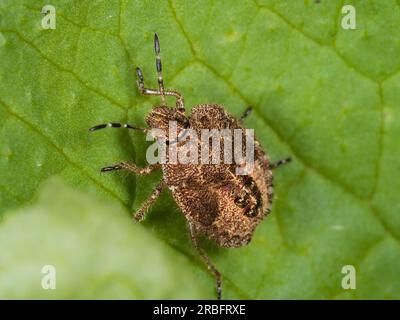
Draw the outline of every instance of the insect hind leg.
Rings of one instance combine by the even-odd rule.
[[[222,293],[222,284],[221,275],[217,268],[215,266],[211,261],[205,252],[200,246],[197,240],[197,237],[195,227],[189,220],[188,222],[191,240],[193,244],[193,245],[203,260],[214,277],[215,278],[216,286],[217,299],[221,301]]]

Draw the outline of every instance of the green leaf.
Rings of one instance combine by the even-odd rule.
[[[357,11],[357,30],[343,30],[341,8],[348,1],[165,1],[154,3],[139,1],[52,1],[57,13],[56,30],[42,30],[41,2],[7,0],[0,2],[0,212],[34,203],[39,185],[55,174],[82,192],[88,192],[114,205],[120,205],[128,217],[147,198],[161,176],[159,172],[149,177],[136,177],[123,173],[101,175],[98,168],[124,160],[145,166],[146,141],[141,133],[112,130],[87,133],[90,126],[107,121],[119,121],[144,126],[144,117],[159,100],[140,96],[136,88],[134,68],[141,65],[148,86],[157,86],[152,39],[154,31],[159,33],[166,86],[180,91],[185,98],[187,109],[196,104],[210,102],[222,103],[230,113],[239,116],[249,104],[256,110],[246,121],[246,126],[255,129],[256,135],[273,161],[290,155],[295,161],[275,172],[275,199],[271,215],[258,227],[250,245],[237,249],[222,249],[205,240],[203,244],[224,277],[224,298],[399,298],[400,224],[398,193],[400,186],[399,138],[400,62],[400,7],[395,0],[375,1],[358,0],[350,1]],[[137,232],[146,233],[152,250],[162,241],[166,244],[160,253],[167,264],[174,266],[178,258],[192,261],[175,266],[195,279],[178,296],[214,298],[213,280],[197,256],[190,243],[184,218],[166,191],[152,209],[144,223],[137,227],[123,226],[123,212],[114,211],[115,224],[113,234],[104,229],[102,241],[95,248],[110,247],[115,260],[108,272],[127,275],[137,268],[125,262],[139,260],[135,249],[121,259],[114,239],[116,233],[133,240]],[[47,213],[34,220],[35,210],[25,214],[30,226],[17,216],[11,227],[5,218],[2,246],[11,242],[17,248],[5,254],[6,247],[0,251],[0,259],[7,255],[10,262],[19,260],[17,254],[30,253],[32,248],[23,246],[25,233],[51,237],[54,231],[40,228],[45,223],[54,223]],[[87,262],[86,254],[90,247],[81,246],[73,227],[80,213],[64,212],[65,219],[55,224],[64,231],[54,243],[68,236],[75,237],[76,265],[65,264],[65,268],[77,273]],[[30,284],[37,278],[23,279],[24,267],[8,265],[9,286],[24,297],[32,297]],[[343,290],[341,286],[343,265],[354,265],[357,272],[357,290]],[[92,296],[97,297],[132,297],[139,282],[132,278],[123,289]],[[80,297],[88,280],[84,275],[76,280],[74,293],[68,292],[69,297]],[[165,296],[167,289],[144,290],[141,297],[152,298]],[[95,286],[103,282],[100,275],[89,280]],[[58,198],[60,211],[66,202],[60,194]],[[149,271],[143,267],[141,274],[148,280]],[[174,275],[166,272],[166,277],[173,283]],[[106,214],[98,223],[105,223]]]
[[[204,298],[212,291],[198,280],[196,268],[187,258],[152,235],[143,228],[136,225],[117,207],[76,191],[57,180],[46,183],[40,195],[40,201],[32,207],[6,214],[0,228],[0,271],[0,298],[14,299],[29,298],[86,299],[101,298],[139,299],[148,298],[165,299]],[[41,268],[49,265],[55,267],[55,290],[43,290],[42,283],[46,286],[50,274]]]

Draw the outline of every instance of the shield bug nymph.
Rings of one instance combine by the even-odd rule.
[[[192,242],[201,257],[214,276],[216,282],[217,298],[221,299],[221,275],[202,248],[198,245],[198,235],[202,234],[224,247],[239,247],[245,245],[250,241],[255,228],[270,211],[273,195],[272,170],[285,163],[290,162],[290,157],[271,164],[258,141],[254,139],[253,148],[254,154],[251,173],[237,175],[237,166],[243,166],[242,162],[233,161],[226,163],[200,163],[196,162],[184,163],[180,161],[157,163],[144,168],[140,168],[133,164],[125,162],[102,168],[102,172],[117,170],[126,170],[139,175],[148,174],[160,168],[163,173],[163,179],[153,191],[151,195],[133,216],[136,221],[142,220],[149,208],[160,195],[163,189],[168,188],[187,221]],[[161,105],[153,108],[146,118],[149,128],[141,128],[133,125],[116,123],[101,124],[88,129],[92,131],[108,127],[134,129],[144,132],[154,129],[167,133],[171,122],[175,123],[179,138],[185,130],[192,130],[200,134],[206,129],[212,130],[245,131],[242,122],[252,112],[249,106],[238,120],[229,114],[222,105],[214,104],[207,104],[197,105],[192,108],[190,115],[186,115],[183,97],[178,91],[164,89],[159,41],[156,33],[154,39],[154,45],[156,56],[156,67],[158,78],[158,89],[150,89],[145,86],[142,72],[140,68],[136,68],[138,80],[138,88],[141,94],[161,96]],[[158,136],[160,142],[166,142],[167,146],[179,149],[184,147],[184,139],[173,139],[167,134],[162,137]],[[209,141],[195,140],[196,151],[208,147]],[[176,98],[176,107],[168,107],[165,100],[169,96]],[[219,151],[221,157],[225,151]],[[224,145],[228,143],[224,139]]]

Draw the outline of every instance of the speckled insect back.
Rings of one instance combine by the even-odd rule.
[[[181,165],[169,164],[163,165],[164,180],[172,192],[174,198],[189,222],[193,224],[199,232],[214,240],[220,245],[226,247],[239,247],[249,242],[256,226],[269,211],[272,197],[272,173],[269,167],[269,161],[256,142],[255,151],[255,167],[251,175],[235,175],[236,164],[191,164]],[[200,130],[209,128],[216,129],[242,129],[240,122],[226,113],[222,106],[213,104],[206,104],[193,107],[189,120],[189,127],[199,130],[197,135],[201,135]]]
[[[251,239],[255,228],[270,211],[273,196],[272,175],[272,170],[280,165],[289,162],[290,158],[271,164],[257,140],[254,140],[254,157],[253,170],[245,175],[238,175],[236,170],[238,166],[244,166],[235,162],[224,162],[222,150],[219,155],[221,162],[217,163],[186,163],[170,161],[168,151],[166,162],[149,165],[145,168],[139,168],[132,164],[124,162],[102,168],[102,172],[125,169],[136,174],[148,174],[160,168],[163,172],[163,179],[153,191],[150,197],[133,216],[136,221],[141,221],[151,205],[159,196],[164,188],[170,189],[173,197],[187,220],[192,243],[216,279],[217,298],[221,299],[221,276],[219,272],[199,245],[197,239],[199,234],[205,235],[222,247],[238,247],[248,244]],[[205,104],[194,106],[190,115],[186,116],[183,96],[178,92],[164,89],[159,40],[155,33],[154,42],[159,89],[150,89],[145,87],[141,68],[136,68],[139,92],[144,95],[157,95],[161,97],[161,106],[155,106],[146,118],[146,122],[151,129],[159,129],[167,134],[157,137],[161,141],[166,141],[169,147],[174,146],[178,150],[185,147],[185,141],[179,140],[172,140],[168,134],[171,121],[175,122],[178,136],[190,128],[200,137],[204,129],[212,129],[245,132],[242,122],[250,113],[251,107],[247,108],[242,116],[237,119],[228,114],[223,106],[216,104]],[[107,127],[124,128],[148,132],[150,129],[117,123],[109,123],[95,126],[88,130],[93,131]],[[176,97],[176,107],[170,107],[166,105],[166,96]],[[204,141],[194,140],[199,154],[204,146]],[[222,144],[227,143],[223,139]]]

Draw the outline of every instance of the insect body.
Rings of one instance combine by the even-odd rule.
[[[169,188],[176,202],[182,211],[188,223],[192,242],[216,279],[217,297],[221,299],[221,276],[219,272],[199,245],[197,240],[198,234],[204,234],[222,247],[241,247],[250,241],[255,228],[270,211],[273,196],[272,179],[272,169],[291,160],[286,158],[272,165],[258,142],[254,140],[254,162],[253,169],[250,173],[243,175],[236,174],[237,163],[192,163],[168,162],[161,164],[154,164],[144,168],[139,168],[133,164],[124,162],[114,165],[102,168],[102,172],[125,169],[136,174],[147,174],[161,168],[163,172],[163,179],[153,191],[150,197],[134,215],[134,219],[138,221],[142,220],[152,203],[157,199],[164,188]],[[205,104],[194,106],[189,117],[185,112],[184,100],[180,93],[170,90],[166,90],[163,83],[159,41],[156,34],[154,40],[159,89],[150,89],[145,87],[141,69],[137,67],[138,85],[139,91],[144,95],[156,95],[161,97],[161,106],[154,107],[145,120],[149,127],[167,132],[171,121],[176,123],[178,137],[190,128],[200,135],[203,129],[212,129],[234,131],[245,131],[242,122],[252,109],[248,107],[242,117],[237,119],[228,114],[222,105],[215,104]],[[126,124],[110,123],[95,126],[89,129],[93,131],[108,127],[126,128],[146,132],[150,130]],[[170,141],[171,137],[166,133],[164,136],[157,136],[171,145],[175,143],[177,149],[182,148],[182,140]],[[171,96],[176,98],[176,107],[166,106],[165,96]],[[202,150],[203,144],[198,139],[194,141]]]
[[[164,181],[170,187],[174,198],[189,222],[193,224],[199,232],[216,241],[222,247],[237,247],[247,244],[250,240],[256,226],[268,212],[272,197],[272,174],[268,160],[257,142],[255,148],[255,161],[253,173],[246,175],[236,175],[236,164],[191,164],[181,165],[169,164],[163,165]],[[210,104],[194,106],[188,120],[190,128],[198,129],[199,133],[201,129],[237,129],[244,130],[239,121],[227,114],[222,106]]]

